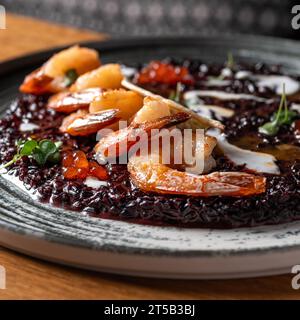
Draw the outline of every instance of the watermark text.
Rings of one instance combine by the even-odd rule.
[[[106,161],[112,164],[127,164],[130,156],[140,156],[144,158],[150,156],[152,160],[156,154],[161,164],[184,168],[185,171],[198,174],[202,174],[205,168],[206,154],[205,150],[208,146],[205,140],[205,131],[202,129],[181,129],[174,127],[169,129],[165,128],[160,129],[154,128],[150,130],[141,127],[137,129],[131,128],[126,121],[119,121],[119,131],[115,132],[111,129],[105,128],[98,132],[97,139],[100,143],[104,141],[105,148],[97,154],[97,160],[101,163]],[[110,137],[107,139],[104,137]]]
[[[291,271],[291,272],[296,275],[292,278],[292,280],[291,284],[293,289],[295,290],[299,290],[300,288],[300,265],[296,265],[294,266],[293,267]]]
[[[0,29],[6,29],[6,11],[4,6],[0,5]]]
[[[6,289],[6,271],[4,267],[0,265],[0,290],[2,290]]]

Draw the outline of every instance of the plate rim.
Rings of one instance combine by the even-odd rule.
[[[188,43],[194,41],[200,41],[202,40],[212,42],[221,42],[238,41],[239,43],[254,44],[253,48],[259,45],[265,47],[279,45],[284,48],[287,46],[291,48],[299,47],[295,51],[296,54],[300,48],[300,43],[299,41],[287,38],[277,37],[236,34],[233,35],[218,35],[208,36],[204,35],[196,36],[150,36],[129,37],[119,38],[111,38],[102,40],[84,41],[72,42],[66,45],[56,46],[46,49],[34,51],[30,53],[12,58],[3,60],[0,64],[0,76],[10,73],[21,67],[25,67],[35,63],[33,60],[40,60],[57,52],[73,45],[87,46],[101,50],[115,50],[120,47],[142,45],[152,46],[161,43],[165,44],[174,43],[174,41],[178,41],[182,43]],[[289,50],[282,49],[287,54],[289,54]]]
[[[212,43],[216,42],[220,44],[222,42],[227,43],[231,41],[238,41],[241,43],[253,44],[253,50],[255,50],[255,46],[266,47],[273,47],[280,44],[283,48],[282,50],[286,55],[300,52],[300,43],[295,40],[280,38],[249,35],[239,35],[228,36],[198,36],[178,37],[174,36],[160,37],[129,37],[120,39],[114,38],[106,40],[77,42],[78,44],[87,46],[101,50],[117,50],[123,47],[146,46],[152,46],[158,44],[175,44],[175,42],[187,43],[204,40]],[[186,250],[182,252],[174,251],[166,251],[166,249],[150,248],[145,248],[141,249],[116,245],[109,245],[109,247],[103,247],[99,246],[92,249],[105,251],[124,252],[134,254],[149,254],[154,256],[158,256],[205,257],[220,255],[220,256],[229,255],[238,255],[261,254],[273,252],[284,252],[288,250],[300,250],[300,240],[298,244],[286,245],[282,247],[277,245],[268,247],[269,248],[259,250],[258,248],[248,249],[238,249],[237,251],[230,249],[224,249],[221,251],[213,252],[209,249],[205,250]],[[0,75],[1,77],[14,72],[21,67],[23,68],[37,63],[37,61],[43,60],[54,53],[65,48],[69,47],[72,43],[68,45],[60,46],[35,52],[11,59],[6,60],[0,63]],[[45,235],[41,232],[36,231],[25,228],[20,229],[15,225],[0,220],[0,229],[10,230],[17,233],[36,238],[45,239]],[[51,235],[51,239],[47,236],[47,241],[64,244],[59,236]],[[80,247],[80,244],[73,244],[69,243],[67,244]],[[182,229],[173,225],[171,228]],[[288,224],[300,223],[295,221]],[[126,224],[131,222],[122,221]],[[75,211],[74,214],[80,214]],[[169,228],[167,227],[158,227],[161,228]],[[268,226],[263,227],[268,228]]]

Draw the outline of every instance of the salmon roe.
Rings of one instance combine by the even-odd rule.
[[[171,84],[175,84],[179,82],[186,84],[194,84],[194,79],[189,73],[188,69],[185,67],[175,66],[171,64],[158,61],[152,61],[144,68],[140,72],[137,77],[137,82],[140,84],[158,83]]]
[[[68,180],[80,179],[84,179],[88,176],[93,176],[101,180],[108,180],[108,175],[106,169],[98,164],[96,161],[88,161],[86,156],[84,152],[79,150],[75,151],[68,151],[64,153],[62,161],[62,168],[63,176]]]
[[[102,166],[101,166],[95,161],[90,161],[89,165],[90,169],[89,171],[89,175],[93,176],[101,180],[106,180],[108,179],[108,175],[106,169]]]

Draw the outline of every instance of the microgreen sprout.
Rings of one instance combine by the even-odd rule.
[[[17,152],[11,160],[5,164],[0,167],[0,171],[1,170],[10,166],[20,160],[22,157],[27,156],[32,158],[36,161],[39,166],[44,166],[47,162],[54,163],[58,163],[60,160],[60,149],[62,145],[62,142],[53,142],[49,140],[45,139],[40,141],[38,141],[31,139],[24,141],[20,140],[16,142]]]
[[[182,86],[181,82],[178,82],[176,86],[176,90],[174,90],[170,93],[169,98],[169,99],[174,101],[176,102],[180,102],[181,93],[183,89]]]
[[[232,70],[234,68],[235,64],[234,57],[233,59],[233,54],[230,52],[228,52],[227,56],[227,60],[225,64],[225,67],[228,69]],[[222,74],[222,73],[217,77],[210,77],[208,78],[213,79],[224,80],[225,78],[225,74]]]
[[[70,69],[65,72],[65,74],[64,83],[65,87],[69,87],[70,86],[77,80],[78,76],[77,71],[74,69]]]
[[[296,112],[288,109],[288,105],[285,90],[285,84],[283,84],[283,90],[282,92],[280,104],[277,112],[275,112],[271,118],[271,121],[266,123],[258,129],[259,132],[266,135],[273,136],[277,134],[279,130],[282,125],[291,125],[295,118],[296,118],[297,114]]]
[[[231,52],[228,52],[227,57],[226,67],[230,69],[232,69],[234,67],[235,63],[233,55]]]

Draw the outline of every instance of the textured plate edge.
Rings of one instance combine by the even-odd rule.
[[[296,252],[290,252],[287,258],[282,256],[274,255],[268,256],[264,255],[264,260],[255,254],[248,256],[246,261],[239,259],[232,264],[232,257],[223,256],[221,260],[212,256],[209,260],[205,257],[195,259],[183,257],[157,257],[158,261],[153,261],[153,257],[144,256],[138,257],[128,254],[100,252],[96,255],[91,250],[75,248],[71,252],[69,246],[62,244],[54,244],[42,239],[42,242],[33,237],[24,237],[11,232],[7,232],[3,235],[0,230],[0,244],[10,249],[29,256],[62,265],[72,267],[93,271],[114,274],[152,278],[197,280],[230,279],[238,279],[270,276],[286,274],[291,272],[291,267],[296,264],[298,260],[294,257],[300,257],[300,249]],[[83,259],[85,263],[74,260],[74,257],[80,258],[84,254],[88,255],[93,254],[93,259],[98,262],[92,262],[87,258]],[[284,262],[280,267],[272,268],[271,265],[273,260],[278,261],[279,257]],[[110,259],[118,261],[119,268],[111,267]],[[35,247],[35,250],[28,251],[26,241],[30,241],[30,248]],[[160,271],[151,269],[152,264],[159,265]],[[288,262],[291,254],[293,257],[293,262]],[[213,272],[211,266],[219,266]],[[192,265],[193,271],[185,269]],[[221,270],[225,264],[227,270]],[[127,261],[132,261],[128,266]],[[252,267],[255,263],[255,271]],[[199,267],[199,272],[195,271]],[[203,270],[203,264],[206,265]],[[104,266],[103,261],[106,262]],[[7,240],[5,241],[2,236]]]
[[[56,46],[52,48],[42,50],[34,51],[28,54],[15,57],[15,58],[3,60],[0,64],[0,76],[4,76],[5,74],[10,73],[20,68],[26,67],[33,64],[32,60],[41,60],[51,56],[58,51],[62,50],[76,44],[83,46],[99,47],[99,50],[116,50],[121,47],[127,46],[134,47],[138,43],[142,45],[151,47],[159,43],[163,43],[167,44],[177,41],[183,43],[194,41],[199,41],[204,40],[212,43],[216,42],[219,44],[222,42],[227,43],[231,41],[234,42],[244,43],[248,46],[252,45],[254,50],[257,45],[264,47],[274,46],[276,42],[278,46],[277,49],[288,47],[298,47],[293,53],[298,54],[300,49],[300,45],[299,41],[284,38],[263,36],[249,35],[235,34],[233,35],[225,35],[219,36],[215,35],[211,36],[189,36],[185,37],[181,36],[180,37],[174,36],[150,37],[128,37],[120,39],[118,38],[111,38],[107,40],[81,41],[71,43],[67,45],[60,46]]]
[[[92,46],[97,46],[97,47],[110,50],[113,45],[115,51],[116,50],[124,45],[128,46],[128,44],[133,47],[138,42],[146,42],[148,46],[165,41],[167,44],[175,41],[201,41],[201,38],[212,42],[216,41],[220,44],[220,37],[180,37],[146,38],[137,38],[134,37],[126,39],[115,39],[103,41],[97,41],[79,42],[83,45]],[[57,51],[67,47],[68,46],[62,46],[38,52],[14,59],[5,61],[0,64],[0,77],[15,70],[20,66],[24,67],[33,64],[32,59],[37,60],[43,59]],[[253,252],[263,254],[267,252],[284,252],[300,248],[300,244],[286,246],[285,247],[275,246],[265,249],[260,252],[257,248],[252,250],[237,251],[227,250],[226,249],[221,252],[214,252],[210,254],[210,250],[204,251],[187,251],[180,256],[192,256],[207,257],[219,255],[221,256],[232,255],[247,255],[253,253]],[[240,41],[244,43],[250,41],[266,45],[264,46],[273,45],[275,43],[279,44],[283,47],[290,45],[294,47],[297,46],[300,50],[300,45],[297,41],[279,38],[235,35],[237,36],[227,36],[223,37],[224,43],[228,43],[230,41]],[[177,252],[168,252],[152,249],[143,249],[142,253],[137,249],[127,250],[130,248],[122,248],[119,250],[125,250],[137,254],[149,254],[162,256],[163,255],[170,256],[181,254]],[[15,228],[14,232],[19,232],[18,228]],[[43,235],[41,233],[39,239],[43,239]],[[107,248],[107,251],[111,251],[111,248]],[[60,243],[59,239],[54,242]],[[255,46],[253,46],[253,50],[255,50]],[[6,65],[6,69],[2,67]],[[98,248],[103,250],[106,248]],[[7,228],[3,225],[5,230]]]

